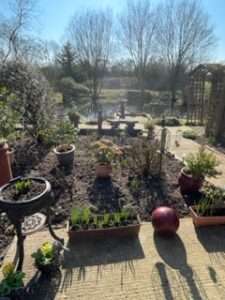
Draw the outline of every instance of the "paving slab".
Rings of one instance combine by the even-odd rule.
[[[26,252],[24,266],[26,274],[26,283],[33,279],[34,285],[32,300],[77,300],[124,300],[149,300],[171,300],[175,299],[180,300],[188,299],[201,300],[216,300],[225,299],[225,226],[195,230],[190,218],[181,219],[181,224],[177,235],[172,238],[163,238],[154,234],[151,223],[146,223],[142,225],[139,239],[107,239],[95,242],[91,241],[80,242],[72,245],[66,243],[69,250],[64,252],[63,265],[62,269],[51,278],[39,277],[35,270],[30,256],[42,243],[51,239],[47,231],[39,232],[27,237],[25,242]],[[15,252],[15,239],[4,261],[11,261]],[[67,239],[66,229],[59,229],[57,234]]]

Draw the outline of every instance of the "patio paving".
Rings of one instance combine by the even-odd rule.
[[[62,270],[53,279],[36,276],[36,286],[33,291],[32,300],[74,300],[78,299],[85,300],[121,300],[125,299],[132,300],[162,300],[182,300],[186,299],[203,300],[214,300],[225,299],[225,226],[195,230],[190,218],[181,219],[180,229],[174,238],[161,238],[154,234],[151,223],[143,224],[139,238],[134,240],[107,240],[95,242],[89,241],[68,246],[70,250],[65,252]],[[24,267],[27,277],[27,283],[36,273],[29,255],[34,251],[45,241],[51,239],[47,230],[26,237],[26,253]],[[5,259],[5,261],[11,261],[15,250],[15,239]],[[59,229],[56,234],[67,238],[66,229]]]

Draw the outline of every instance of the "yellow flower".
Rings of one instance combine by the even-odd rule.
[[[47,256],[53,252],[53,244],[48,242],[45,242],[41,247],[41,251],[43,254],[43,255]]]
[[[3,275],[5,278],[9,276],[10,274],[14,272],[14,267],[13,263],[7,263],[3,266],[2,271]]]

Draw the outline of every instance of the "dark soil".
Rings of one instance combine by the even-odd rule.
[[[70,215],[71,207],[84,207],[89,206],[93,212],[101,213],[118,211],[125,205],[131,205],[136,208],[136,212],[140,215],[141,220],[151,220],[151,213],[154,208],[163,205],[168,205],[177,209],[178,213],[182,216],[188,213],[187,207],[180,193],[177,183],[178,174],[183,166],[181,162],[177,160],[171,155],[167,155],[164,160],[164,166],[161,178],[141,178],[134,174],[128,166],[124,168],[114,167],[111,179],[95,179],[95,161],[92,153],[89,149],[90,143],[96,139],[95,135],[94,136],[80,137],[76,145],[74,164],[70,170],[60,168],[56,157],[53,151],[49,151],[40,146],[35,147],[31,142],[29,145],[23,142],[16,147],[16,161],[13,172],[16,176],[20,175],[41,176],[49,180],[52,185],[56,203],[54,207],[55,214],[53,222],[56,224],[64,224]],[[128,138],[124,141],[129,145],[129,139],[138,143],[138,138]],[[138,183],[134,190],[131,183],[135,179]],[[2,233],[0,227],[0,238]]]
[[[31,181],[31,185],[29,189],[25,192],[24,193],[20,192],[17,191],[15,184],[12,184],[3,191],[2,195],[4,200],[15,202],[23,202],[28,201],[42,193],[45,189],[45,184],[35,181]]]

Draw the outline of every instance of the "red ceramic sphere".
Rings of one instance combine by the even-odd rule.
[[[178,229],[179,225],[179,220],[178,216],[176,212],[173,208],[167,207],[163,207],[163,206],[155,209],[152,214],[152,224],[156,232],[160,234],[175,234]]]

